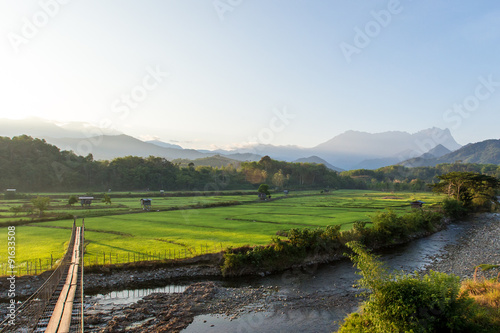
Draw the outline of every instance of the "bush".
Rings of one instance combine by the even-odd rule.
[[[445,216],[450,218],[454,220],[457,220],[465,218],[468,214],[468,210],[463,204],[463,203],[457,200],[450,198],[448,198],[443,201],[442,206],[444,213]]]
[[[68,204],[71,206],[78,202],[78,198],[75,195],[71,195],[68,199]]]
[[[435,212],[427,210],[419,209],[407,214],[400,216],[403,222],[408,230],[408,231],[413,232],[421,230],[432,232],[436,231],[437,226],[439,226],[441,222],[442,218],[442,214]]]
[[[431,271],[429,275],[421,276],[417,274],[413,276],[404,274],[389,274],[385,266],[369,253],[358,243],[349,243],[348,246],[355,252],[351,256],[362,276],[358,285],[371,292],[368,299],[362,306],[362,312],[358,314],[352,314],[345,319],[339,331],[343,333],[350,332],[477,332],[492,332],[492,326],[484,325],[485,321],[480,308],[471,298],[460,294],[460,284],[459,277]]]
[[[398,216],[394,211],[390,210],[384,212],[380,212],[371,218],[373,225],[374,232],[376,233],[376,237],[379,241],[384,243],[388,242],[389,243],[393,242],[398,239],[401,239],[406,237],[408,233],[408,229],[404,222],[402,218]]]

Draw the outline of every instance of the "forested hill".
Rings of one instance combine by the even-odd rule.
[[[256,189],[261,182],[282,188],[354,188],[357,182],[349,176],[342,176],[320,164],[279,162],[266,157],[259,162],[243,162],[237,170],[233,165],[216,168],[205,166],[188,165],[187,167],[172,163],[164,158],[151,156],[146,158],[129,156],[108,161],[94,161],[92,155],[84,157],[76,155],[72,152],[64,151],[39,139],[26,136],[12,137],[0,137],[0,191],[10,188],[15,188],[21,192],[79,191],[106,191],[110,188],[115,191],[152,190],[190,190],[209,191],[231,189]]]
[[[408,160],[400,163],[402,165],[410,167],[427,166],[434,166],[443,163],[453,163],[457,162],[466,163],[491,164],[500,165],[500,140],[487,140],[480,142],[466,145],[457,150],[439,157],[430,158],[420,157]]]

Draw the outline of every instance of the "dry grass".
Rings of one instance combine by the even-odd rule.
[[[462,297],[470,297],[484,310],[482,312],[490,324],[494,327],[500,327],[500,283],[498,279],[487,279],[483,278],[478,280],[467,280],[463,282],[460,291]]]
[[[469,280],[463,282],[461,290],[462,294],[468,295],[481,305],[495,309],[500,310],[500,283],[496,280],[492,280],[482,279],[477,281]]]

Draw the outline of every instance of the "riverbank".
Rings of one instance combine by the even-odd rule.
[[[500,265],[500,213],[493,213],[489,214],[482,214],[472,217],[466,222],[459,223],[470,223],[471,227],[466,232],[457,242],[450,244],[446,246],[446,252],[439,256],[434,257],[433,263],[425,268],[424,273],[432,270],[459,276],[462,279],[473,279],[476,266],[483,264]],[[498,268],[485,272],[478,270],[477,277],[496,278],[500,271]]]
[[[230,332],[235,330],[267,332],[273,327],[285,328],[290,332],[332,332],[338,326],[334,323],[343,319],[345,315],[355,310],[361,300],[356,298],[357,290],[352,286],[358,278],[348,260],[338,261],[332,264],[297,267],[278,274],[251,277],[237,280],[233,285],[222,280],[217,263],[218,258],[210,257],[181,266],[154,268],[141,267],[134,269],[111,269],[85,275],[86,291],[115,290],[173,283],[182,279],[187,286],[186,292],[177,294],[153,294],[138,302],[103,307],[87,295],[87,324],[94,332],[123,330],[145,332],[156,327],[158,332],[163,325],[172,325],[171,331],[179,331],[185,326],[184,332]],[[391,266],[396,269],[416,258],[424,273],[431,269],[456,274],[464,278],[471,278],[476,265],[483,263],[498,264],[500,249],[500,214],[481,214],[466,221],[453,224],[449,228],[429,237],[414,241],[407,247],[396,247],[388,250],[395,255],[403,254],[398,263]],[[19,290],[27,290],[26,285],[42,279],[20,279]],[[438,237],[444,251],[435,250],[431,242]],[[456,238],[451,231],[457,228],[461,230]],[[415,265],[404,269],[410,272],[417,269]],[[418,254],[416,249],[426,249],[425,254]]]
[[[331,332],[336,330],[339,322],[349,313],[355,311],[362,299],[356,297],[359,291],[351,286],[359,277],[355,275],[350,262],[344,260],[331,265],[331,279],[317,277],[316,267],[312,265],[309,269],[297,267],[279,276],[261,277],[259,281],[279,281],[280,286],[242,286],[235,288],[224,286],[219,282],[207,281],[190,285],[185,292],[178,294],[153,294],[136,303],[121,305],[117,304],[103,312],[97,304],[90,311],[87,323],[91,331],[100,332],[126,331],[131,332],[154,332],[164,330],[174,332],[229,332],[237,330],[248,332],[271,332],[274,326],[292,332]],[[498,263],[500,224],[500,214],[481,214],[451,226],[460,230],[456,239],[448,240],[448,235],[458,232],[444,230],[439,237],[439,243],[446,239],[447,245],[429,257],[421,258],[421,263],[425,262],[422,272],[427,272],[431,269],[448,273],[453,273],[465,278],[471,278],[474,272],[474,267],[480,263]],[[397,263],[392,262],[392,269],[407,259],[401,257]],[[393,251],[397,258],[400,249],[396,246]],[[429,245],[428,240],[422,239],[422,247]]]
[[[220,282],[207,281],[190,284],[183,293],[174,294],[162,293],[151,294],[132,304],[115,304],[105,312],[98,303],[86,311],[86,332],[180,332],[187,328],[197,317],[195,332],[222,332],[220,322],[229,322],[233,326],[229,331],[256,332],[267,331],[263,325],[264,321],[295,322],[306,326],[312,331],[321,331],[324,327],[315,328],[315,319],[320,316],[328,319],[331,324],[329,330],[335,329],[336,325],[347,313],[356,310],[359,300],[356,296],[356,290],[345,281],[334,290],[318,290],[311,293],[297,288],[288,289],[275,286],[267,286],[253,287],[247,286],[234,288],[222,286]]]

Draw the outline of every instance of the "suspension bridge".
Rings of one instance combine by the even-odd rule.
[[[74,221],[70,241],[66,252],[59,265],[40,288],[16,309],[13,317],[9,317],[0,324],[0,332],[38,332],[59,333],[84,332],[83,299],[83,272],[84,236],[84,221],[81,227],[76,227],[76,221]]]

